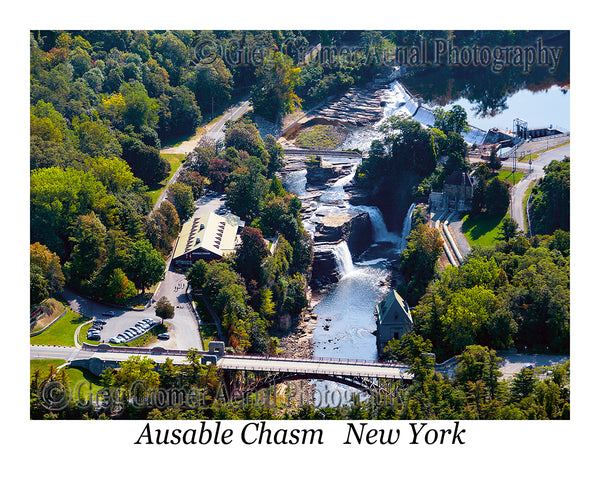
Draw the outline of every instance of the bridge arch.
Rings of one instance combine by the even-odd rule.
[[[280,372],[267,376],[245,386],[241,388],[243,394],[251,394],[259,391],[285,382],[299,380],[323,380],[330,381],[352,387],[369,394],[388,394],[387,390],[376,382],[364,377],[349,377],[325,373],[309,372]]]

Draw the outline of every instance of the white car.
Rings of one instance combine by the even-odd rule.
[[[122,340],[120,338],[116,337],[111,337],[109,340],[110,343],[114,343],[117,344],[121,343]]]

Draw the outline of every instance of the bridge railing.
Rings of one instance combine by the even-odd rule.
[[[221,365],[220,368],[228,370],[248,371],[257,372],[280,372],[306,374],[320,374],[349,377],[376,378],[412,378],[412,374],[407,372],[396,370],[388,372],[383,371],[376,374],[360,372],[350,372],[346,370],[341,370],[333,368],[304,368],[284,366],[271,366],[266,364],[259,367],[246,365],[247,364],[235,364]]]
[[[395,368],[404,367],[408,368],[408,365],[397,362],[377,362],[361,359],[351,359],[327,357],[301,358],[293,357],[281,357],[277,356],[269,357],[257,355],[227,355],[227,359],[234,359],[238,358],[243,359],[272,360],[280,361],[301,362],[307,363],[316,362],[338,364],[370,365],[376,367],[386,367]]]

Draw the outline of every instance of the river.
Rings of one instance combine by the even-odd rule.
[[[376,361],[378,357],[376,344],[374,308],[389,290],[390,261],[396,259],[405,245],[405,239],[410,229],[410,216],[413,211],[398,213],[406,216],[403,233],[389,232],[379,209],[373,206],[351,206],[343,187],[353,180],[357,168],[361,160],[353,158],[326,157],[322,159],[332,164],[352,165],[351,172],[323,190],[318,199],[307,201],[306,182],[306,169],[292,172],[282,179],[286,189],[304,199],[305,204],[313,202],[311,206],[316,207],[312,215],[303,222],[305,228],[314,236],[316,219],[329,211],[352,210],[364,211],[369,214],[373,230],[373,243],[359,258],[353,258],[346,242],[342,241],[332,249],[341,279],[332,286],[327,294],[313,309],[318,319],[313,334],[313,357],[321,358],[350,359]],[[315,404],[335,406],[357,390],[326,381],[315,381]],[[367,149],[371,142],[380,135],[375,126],[354,130],[344,144],[344,148],[362,147]],[[398,109],[391,106],[385,109],[384,116],[398,114]]]
[[[403,231],[399,234],[389,231],[378,207],[350,205],[343,187],[353,180],[359,160],[350,158],[328,157],[322,159],[332,164],[352,164],[351,172],[323,190],[320,197],[309,199],[306,190],[306,170],[293,171],[282,179],[285,188],[314,208],[314,213],[303,222],[305,228],[314,236],[316,218],[332,210],[360,210],[369,213],[373,230],[374,243],[358,258],[353,258],[345,241],[332,248],[341,278],[313,309],[318,319],[313,334],[313,357],[375,361],[379,358],[376,345],[374,308],[389,290],[390,261],[397,258],[406,245],[406,237],[410,231],[413,204],[407,212],[397,212],[405,216]],[[354,129],[341,147],[368,150],[372,140],[381,137],[378,127],[388,116],[402,114],[411,116],[425,125],[431,125],[430,110],[418,107],[401,83],[395,81],[390,84],[385,100],[384,118],[372,126]],[[335,406],[346,401],[356,390],[326,381],[315,381],[315,406]],[[455,102],[467,108],[470,123],[486,131],[493,126],[506,127],[501,123],[518,110],[508,108],[496,124],[488,124],[474,114],[465,99]],[[542,94],[535,97],[532,92],[526,92],[514,100],[526,101],[530,112],[535,110],[538,101],[547,98]],[[549,93],[557,102],[563,102],[568,95],[553,89]],[[567,123],[563,112],[560,117],[563,124]],[[469,135],[482,135],[476,132]]]

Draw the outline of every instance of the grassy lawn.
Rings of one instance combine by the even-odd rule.
[[[42,329],[54,321],[65,310],[65,306],[58,300],[54,298],[48,298],[42,302],[41,307],[44,313],[37,319],[31,331],[32,333],[38,331]]]
[[[185,160],[186,154],[161,154],[164,158],[168,160],[171,166],[170,175],[162,182],[154,186],[148,188],[148,192],[152,200],[153,206],[166,187],[167,184],[181,164]]]
[[[335,148],[342,144],[346,136],[343,130],[338,127],[330,125],[315,125],[305,130],[300,133],[295,141],[296,144],[303,147],[330,149]]]
[[[79,394],[83,397],[90,393],[94,393],[102,388],[98,377],[92,374],[86,370],[77,368],[65,367],[68,381],[72,394],[75,398],[79,398]],[[36,369],[40,369],[40,381],[45,380],[49,373],[52,365],[56,368],[66,362],[64,360],[54,359],[39,359],[35,360],[30,360],[30,378],[31,380]]]
[[[217,330],[215,326],[210,324],[202,324],[199,328],[204,350],[208,350],[210,341],[219,341]]]
[[[30,343],[34,345],[51,345],[74,346],[74,335],[75,331],[80,324],[90,320],[90,318],[82,315],[69,309],[69,310],[62,318],[55,322],[52,326],[42,333],[36,336],[30,338]],[[85,327],[81,330],[87,330]]]
[[[195,300],[196,308],[201,319],[204,319],[200,325],[199,324],[199,328],[202,344],[204,350],[208,350],[208,346],[210,341],[219,341],[217,329],[215,325],[211,323],[205,323],[205,321],[211,321],[211,317],[204,304],[201,300]]]
[[[497,238],[500,232],[500,226],[502,221],[505,217],[509,217],[508,212],[505,216],[489,217],[482,215],[472,218],[469,214],[462,218],[463,222],[462,230],[470,245],[489,246],[493,245],[498,241]]]
[[[513,184],[513,179],[512,170],[500,170],[497,175],[500,180],[504,180],[508,182],[512,185],[513,185],[517,183],[523,178],[526,176],[526,173],[518,171],[515,171],[514,182]]]

